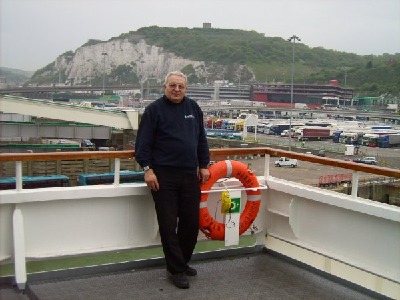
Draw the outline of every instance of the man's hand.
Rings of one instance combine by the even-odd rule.
[[[199,179],[199,181],[203,184],[207,181],[208,181],[210,177],[210,173],[208,169],[206,168],[200,168],[199,171],[198,175]]]
[[[146,183],[148,187],[152,190],[157,191],[159,190],[159,185],[157,177],[152,169],[148,169],[150,170],[145,171],[144,176],[145,183]]]

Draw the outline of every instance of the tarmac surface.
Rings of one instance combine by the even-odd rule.
[[[359,149],[358,155],[345,155],[345,146],[336,144],[330,141],[316,141],[307,143],[308,148],[301,149],[299,148],[292,149],[293,151],[303,153],[310,152],[315,154],[319,151],[310,150],[317,147],[323,149],[325,148],[340,147],[344,150],[341,153],[325,151],[326,157],[342,160],[346,160],[365,157],[366,156],[375,156],[378,162],[377,166],[381,166],[396,169],[400,169],[400,148],[374,148],[362,146]],[[293,181],[304,184],[317,186],[321,176],[352,173],[351,170],[312,163],[304,161],[298,161],[299,164],[297,168],[283,167],[274,167],[274,161],[278,159],[275,157],[271,157],[270,166],[270,175],[276,177]],[[264,171],[264,165],[263,158],[256,158],[252,160],[246,159],[241,160],[246,163],[251,163],[251,168],[255,171],[256,175],[262,175]],[[367,174],[361,174],[360,178],[371,178],[376,177],[379,175]],[[269,139],[288,139],[279,137],[269,136]]]

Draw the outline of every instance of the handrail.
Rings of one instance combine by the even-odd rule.
[[[93,151],[71,152],[57,152],[35,153],[6,153],[0,154],[0,162],[13,161],[24,161],[47,160],[67,160],[90,159],[117,158],[134,158],[134,150],[124,150],[122,151]]]
[[[316,156],[317,155],[299,153],[283,150],[266,147],[256,147],[254,148],[234,148],[210,149],[211,156],[224,155],[228,156],[235,155],[243,155],[254,154],[276,156],[283,156],[309,162],[332,166],[357,171],[396,178],[400,178],[400,170],[377,166],[363,164],[345,161],[338,159],[329,158]],[[36,153],[4,153],[0,154],[0,162],[19,161],[52,160],[67,160],[90,159],[115,158],[134,158],[136,153],[132,150],[125,150],[121,151],[93,151],[71,152],[58,152]]]

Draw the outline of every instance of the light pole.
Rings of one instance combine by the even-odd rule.
[[[292,120],[293,100],[293,91],[294,77],[295,57],[295,44],[296,40],[299,41],[301,41],[301,39],[295,35],[294,35],[287,39],[287,41],[292,42],[293,42],[292,53],[292,62],[291,81],[291,91],[290,106],[290,110],[289,129],[289,149],[287,150],[291,151],[291,147],[292,129]]]
[[[343,107],[344,106],[345,108],[347,96],[347,67],[344,67],[344,73],[345,71],[344,78],[344,82],[345,94]],[[349,104],[351,104],[350,102]]]
[[[103,60],[103,97],[105,94],[105,58],[108,54],[106,52],[102,52]]]

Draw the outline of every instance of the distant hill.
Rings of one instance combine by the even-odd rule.
[[[170,69],[179,69],[188,74],[191,83],[201,83],[224,79],[237,84],[276,82],[291,82],[291,77],[293,44],[280,37],[268,37],[254,31],[211,28],[175,28],[151,26],[122,34],[107,41],[90,40],[75,51],[69,51],[59,56],[56,61],[39,70],[32,76],[31,83],[42,84],[53,84],[59,82],[102,85],[103,79],[108,84],[148,83],[155,80],[161,80]],[[355,88],[355,95],[366,96],[381,96],[400,97],[400,53],[379,55],[361,55],[325,49],[321,47],[312,48],[301,42],[295,44],[295,83],[326,84],[333,79],[339,80],[342,86]]]
[[[178,53],[187,58],[199,60],[210,60],[226,65],[242,64],[250,67],[255,75],[256,81],[261,82],[280,81],[291,82],[291,70],[293,45],[283,38],[275,37],[267,37],[254,31],[249,31],[229,29],[179,28],[162,28],[153,26],[140,29],[136,32],[144,36],[147,42],[161,47],[170,52]],[[323,84],[332,79],[338,79],[342,86],[353,87],[360,96],[377,96],[384,95],[400,97],[400,53],[392,54],[385,54],[380,56],[370,55],[361,56],[356,54],[324,49],[320,47],[311,48],[302,43],[295,43],[295,83],[316,83]]]
[[[3,67],[0,67],[0,77],[5,78],[5,82],[1,81],[1,85],[6,87],[10,87],[23,85],[30,79],[34,72],[26,71],[15,69]]]

